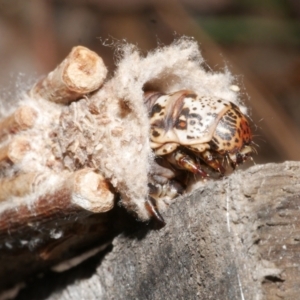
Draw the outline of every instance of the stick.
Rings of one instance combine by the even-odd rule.
[[[0,180],[0,201],[4,201],[9,199],[12,197],[22,197],[31,193],[34,192],[35,186],[37,185],[41,178],[41,174],[33,172],[31,173],[21,174],[16,176],[12,178],[7,178]]]
[[[7,178],[0,180],[0,201],[8,200],[12,197],[22,197],[36,192],[36,199],[31,202],[34,203],[35,211],[30,211],[30,207],[25,213],[16,206],[17,210],[13,211],[13,222],[18,222],[18,219],[25,216],[28,220],[37,217],[37,215],[46,215],[43,217],[47,218],[57,210],[63,211],[68,215],[68,210],[83,209],[93,213],[106,212],[113,208],[114,204],[114,195],[105,179],[101,175],[96,173],[91,169],[83,169],[71,174],[63,173],[57,181],[57,174],[49,172],[47,173],[34,172],[17,175],[12,178]],[[45,187],[40,185],[46,181],[50,182],[56,180],[57,184],[43,194],[39,191]],[[48,212],[45,204],[48,203]],[[55,194],[55,200],[53,197]]]
[[[14,134],[27,129],[32,128],[37,118],[37,112],[32,108],[28,106],[22,106],[24,107],[19,107],[13,114],[7,117],[0,121],[0,140],[2,140],[10,134]]]
[[[15,137],[14,140],[1,148],[0,149],[0,162],[9,160],[10,161],[14,164],[19,163],[30,149],[30,144],[27,138],[21,137]]]
[[[67,104],[79,98],[100,88],[105,80],[107,74],[107,70],[101,57],[100,57],[94,52],[82,46],[78,46],[73,48],[70,54],[66,58],[55,70],[51,72],[44,78],[34,85],[34,87],[28,92],[32,98],[43,98],[49,101],[63,104]]]
[[[72,178],[73,184],[72,203],[77,205],[89,211],[96,213],[102,212],[106,212],[112,209],[114,204],[114,194],[110,190],[110,188],[107,182],[102,175],[98,174],[94,172],[89,169],[84,169],[74,173]]]

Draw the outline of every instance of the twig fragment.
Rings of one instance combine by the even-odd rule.
[[[41,180],[41,174],[34,172],[30,173],[27,173],[18,175],[12,178],[8,178],[2,179],[0,181],[0,201],[4,201],[7,200],[13,196],[18,197],[22,197],[31,193],[34,192],[35,188],[39,183]]]
[[[2,140],[6,137],[11,134],[15,134],[16,133],[33,127],[37,117],[37,112],[32,108],[28,106],[22,106],[17,109],[13,114],[5,118],[0,121],[0,140]]]
[[[103,176],[94,172],[90,169],[82,169],[82,170],[75,172],[72,177],[73,188],[72,197],[72,203],[77,205],[87,210],[95,213],[104,212],[108,211],[113,208],[114,204],[114,194],[110,190],[109,186],[107,182]]]
[[[63,104],[67,104],[79,98],[100,88],[105,80],[107,74],[107,70],[101,57],[100,57],[94,52],[82,46],[78,46],[73,48],[69,55],[66,58],[56,69],[51,72],[44,78],[39,81],[29,92],[30,96],[33,98],[43,98],[49,101]]]
[[[30,149],[30,144],[27,138],[23,137],[19,136],[21,137],[15,137],[11,142],[4,146],[0,148],[0,162],[5,161],[9,161],[15,164],[21,161],[25,155],[31,148]]]

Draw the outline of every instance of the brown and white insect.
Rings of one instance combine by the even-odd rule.
[[[253,152],[252,141],[252,136],[249,123],[246,117],[235,104],[218,98],[199,96],[192,91],[186,90],[183,90],[167,95],[157,92],[145,92],[145,100],[149,113],[151,129],[150,138],[151,142],[151,146],[156,156],[156,163],[160,166],[162,171],[167,166],[169,169],[174,170],[173,175],[167,175],[168,171],[153,175],[150,185],[150,194],[154,198],[164,190],[164,185],[170,183],[165,179],[182,178],[183,173],[191,173],[199,175],[203,178],[208,176],[207,169],[219,174],[224,175],[228,164],[233,168],[247,160]]]

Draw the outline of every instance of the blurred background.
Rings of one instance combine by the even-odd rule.
[[[117,40],[126,40],[137,45],[145,52],[159,45],[169,44],[177,37],[182,35],[193,36],[199,43],[204,57],[212,70],[221,71],[227,66],[237,78],[237,83],[242,90],[243,100],[250,109],[258,155],[254,157],[255,163],[278,162],[286,160],[300,160],[300,0],[121,0],[44,0],[0,0],[0,90],[4,91],[1,97],[4,102],[12,101],[16,91],[23,88],[21,81],[28,84],[40,76],[49,72],[68,54],[73,46],[80,44],[86,46],[100,54],[110,70],[114,70],[114,52],[111,46]]]

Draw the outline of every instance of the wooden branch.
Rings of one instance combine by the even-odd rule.
[[[82,46],[78,46],[73,48],[71,52],[61,64],[56,69],[41,80],[31,89],[29,93],[32,98],[43,98],[50,101],[58,103],[66,104],[76,100],[86,94],[93,92],[101,87],[107,75],[107,70],[101,57],[100,57],[94,52]]]
[[[299,282],[300,278],[299,271],[300,263],[298,257],[300,250],[299,236],[300,232],[300,197],[300,162],[287,162],[282,164],[270,164],[262,166],[255,166],[245,171],[239,171],[221,181],[210,182],[192,194],[175,200],[164,216],[167,222],[166,227],[158,231],[149,231],[149,227],[136,222],[130,234],[125,232],[113,241],[113,248],[99,264],[100,256],[64,273],[47,273],[42,279],[38,277],[21,292],[19,299],[35,298],[68,300],[74,299],[213,299],[297,299],[300,292]],[[1,258],[0,269],[8,273],[10,252],[4,262]],[[128,219],[119,216],[118,220],[126,223],[119,226],[128,229]],[[115,222],[116,218],[110,218],[111,226]],[[87,270],[95,270],[87,276]],[[22,271],[22,266],[14,271]]]

